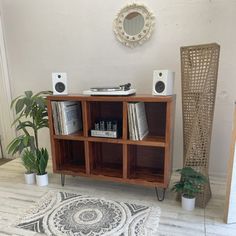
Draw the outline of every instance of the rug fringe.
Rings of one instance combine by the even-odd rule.
[[[20,216],[18,218],[14,224],[14,226],[16,226],[18,225],[23,221],[27,220],[28,217],[26,216],[31,215],[37,213],[39,210],[47,200],[51,199],[58,191],[54,190],[51,190],[47,192],[41,197],[40,198],[37,202],[33,203],[33,204],[30,208],[30,209],[25,210],[23,214]]]
[[[161,209],[158,207],[156,207],[152,206],[150,210],[149,214],[145,222],[144,226],[147,230],[147,234],[148,236],[157,235],[157,233],[160,217],[161,213]]]

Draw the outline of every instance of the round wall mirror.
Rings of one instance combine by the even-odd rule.
[[[140,45],[144,42],[150,37],[154,27],[154,17],[152,13],[144,6],[139,4],[132,4],[125,6],[127,7],[122,8],[115,19],[113,23],[113,29],[116,36],[119,41],[123,44],[129,47],[134,47],[138,45]]]
[[[131,12],[133,13],[129,13],[124,19],[123,25],[124,29],[124,30],[127,34],[132,36],[140,33],[142,30],[144,26],[144,18],[140,13],[136,12]]]

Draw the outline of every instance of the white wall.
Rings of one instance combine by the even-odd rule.
[[[3,34],[2,23],[2,17],[0,13],[0,105],[1,109],[0,116],[0,135],[1,149],[1,154],[0,158],[11,157],[5,150],[6,150],[7,146],[10,142],[15,136],[16,135],[15,130],[11,128],[11,125],[13,121],[14,117],[13,113],[11,112],[9,108],[11,103],[12,98],[11,95],[11,91],[9,79],[8,68],[7,61],[6,52]]]
[[[233,128],[231,138],[230,157],[227,165],[228,169],[227,177],[226,194],[226,201],[224,215],[224,221],[227,223],[236,223],[236,102],[235,104],[234,114],[233,123]]]
[[[150,40],[140,47],[133,49],[126,48],[116,40],[112,31],[112,22],[120,8],[131,1],[88,0],[84,1],[80,0],[2,0],[2,7],[12,89],[14,97],[21,94],[24,90],[31,89],[35,91],[46,89],[51,89],[51,71],[64,71],[68,73],[69,83],[69,92],[78,93],[92,86],[120,84],[130,81],[139,93],[151,93],[152,73],[154,69],[169,68],[176,72],[176,78],[175,89],[177,97],[174,155],[174,167],[180,167],[182,163],[182,119],[181,96],[180,59],[180,47],[204,43],[216,42],[221,45],[220,65],[212,143],[210,171],[216,174],[225,174],[229,150],[230,134],[232,119],[233,102],[235,98],[236,74],[232,64],[236,62],[236,34],[234,28],[236,20],[236,1],[232,0],[225,1],[217,0],[142,0],[154,13],[156,17],[155,31]],[[44,132],[44,142],[48,144],[48,132]]]

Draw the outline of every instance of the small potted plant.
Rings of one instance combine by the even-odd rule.
[[[35,184],[35,177],[36,161],[35,154],[31,151],[29,149],[25,149],[23,154],[22,157],[22,162],[26,170],[25,175],[25,180],[26,184],[31,184],[29,185]]]
[[[46,169],[48,161],[48,152],[46,148],[36,149],[36,181],[38,186],[44,186],[48,185],[48,175],[46,171]]]
[[[195,207],[195,201],[197,193],[201,193],[201,188],[199,187],[207,182],[207,178],[203,175],[192,168],[190,167],[185,167],[176,171],[181,175],[180,181],[174,183],[174,184],[171,190],[181,194],[182,206],[183,209],[190,211],[194,209]]]

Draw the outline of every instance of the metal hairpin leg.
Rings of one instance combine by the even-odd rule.
[[[156,187],[155,186],[155,190],[158,201],[163,201],[165,197],[165,193],[166,189],[164,188],[163,187],[162,194],[160,197],[160,192],[158,192],[158,188]]]
[[[65,182],[65,174],[61,174],[61,185],[64,186]]]

